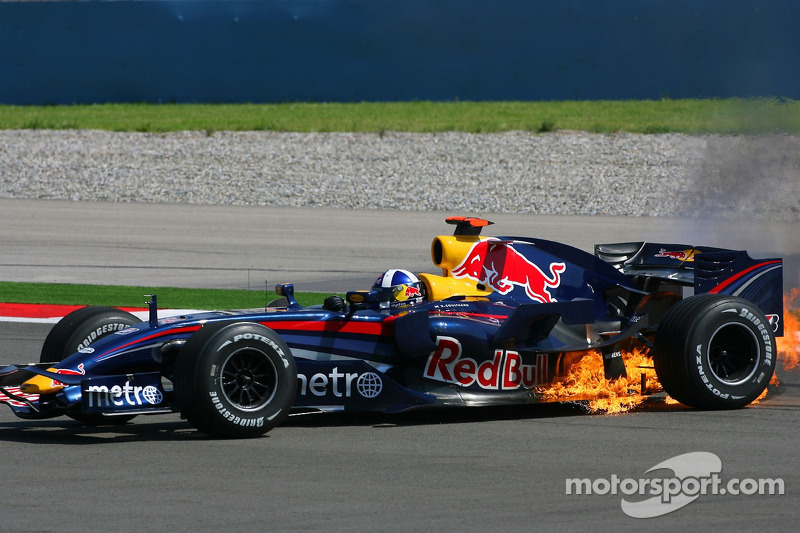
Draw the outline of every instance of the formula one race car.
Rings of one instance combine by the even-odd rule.
[[[566,245],[542,239],[480,236],[489,221],[459,216],[446,221],[456,226],[454,234],[435,237],[430,253],[440,275],[391,270],[380,277],[372,289],[328,298],[323,305],[303,308],[295,300],[291,283],[275,287],[281,298],[258,312],[209,312],[158,319],[155,296],[151,298],[149,322],[112,307],[86,307],[69,314],[56,324],[44,342],[40,364],[0,368],[0,397],[20,418],[35,419],[65,415],[87,424],[122,423],[139,414],[179,412],[197,429],[215,437],[259,436],[279,424],[290,411],[356,410],[393,412],[421,407],[523,404],[548,401],[539,391],[563,378],[570,365],[594,349],[602,353],[605,376],[612,378],[627,374],[621,351],[637,347],[649,349],[663,390],[684,405],[706,409],[742,408],[763,393],[776,368],[776,336],[782,335],[782,259],[753,260],[743,251],[675,244],[632,243],[596,245],[594,255]]]

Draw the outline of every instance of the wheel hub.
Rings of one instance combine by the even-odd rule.
[[[222,366],[221,376],[222,380],[222,391],[228,401],[238,408],[244,410],[255,410],[269,402],[276,390],[276,369],[262,351],[251,349],[244,349],[232,353]]]
[[[253,381],[253,377],[251,373],[247,371],[242,371],[237,374],[236,379],[237,384],[241,387],[245,388],[250,386]]]
[[[718,380],[728,385],[735,385],[743,383],[750,379],[756,371],[761,359],[760,349],[756,338],[753,332],[743,325],[736,323],[731,323],[721,327],[712,335],[708,349],[708,361],[710,370]]]

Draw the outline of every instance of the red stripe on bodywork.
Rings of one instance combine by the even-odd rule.
[[[298,331],[332,332],[339,333],[350,333],[370,335],[390,335],[393,331],[393,323],[396,317],[390,317],[380,322],[365,322],[346,320],[295,321],[290,320],[284,321],[267,321],[260,323],[276,331],[283,331],[287,330]]]
[[[718,293],[739,279],[745,276],[751,272],[762,267],[773,264],[778,264],[782,262],[779,260],[774,260],[761,263],[753,266],[740,272],[724,281],[708,292],[711,293]]]
[[[42,319],[53,318],[60,318],[65,316],[69,313],[86,306],[80,305],[33,304],[15,303],[0,303],[0,316],[20,318],[38,318]],[[148,310],[144,308],[119,308],[125,311],[132,312]]]
[[[109,353],[120,350],[132,345],[141,343],[156,338],[168,335],[172,335],[178,333],[194,332],[202,328],[202,325],[195,325],[193,326],[189,326],[166,330],[162,330],[149,336],[129,342],[120,346],[117,346],[113,349],[98,356],[97,359],[101,358]]]

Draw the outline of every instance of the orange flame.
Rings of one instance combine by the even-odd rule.
[[[794,288],[784,295],[784,336],[776,339],[779,360],[782,370],[792,372],[800,370],[800,318],[800,288]],[[776,372],[768,384],[776,389],[781,384]],[[752,403],[758,403],[768,395],[769,387]]]
[[[645,349],[636,349],[632,352],[626,352],[622,354],[629,376],[611,380],[605,378],[602,354],[596,351],[588,352],[570,367],[566,376],[560,381],[537,391],[547,400],[588,400],[587,408],[592,412],[601,413],[618,413],[625,412],[639,405],[645,399],[641,394],[642,380],[647,391],[661,390],[661,386],[657,379],[651,358]]]
[[[800,319],[797,317],[800,312],[800,288],[794,288],[784,296],[784,336],[777,339],[778,357],[781,363],[783,370],[790,372],[800,369],[800,335]]]
[[[623,353],[623,357],[629,377],[612,380],[605,379],[601,353],[594,351],[589,352],[569,367],[568,373],[561,381],[546,388],[537,389],[544,399],[553,401],[588,400],[587,408],[592,412],[613,414],[629,411],[643,402],[645,398],[641,393],[641,374],[645,373],[646,391],[652,392],[662,390],[654,370],[652,360],[645,349],[637,349],[630,353]],[[800,371],[800,288],[794,288],[784,296],[784,336],[776,339],[778,352],[778,358],[784,371]],[[776,388],[779,383],[777,375],[773,375],[770,385]],[[752,403],[757,403],[768,395],[768,388]],[[676,405],[677,401],[667,396],[665,402]]]

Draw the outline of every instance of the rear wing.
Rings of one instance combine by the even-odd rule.
[[[754,303],[764,312],[772,325],[776,336],[783,336],[783,261],[779,258],[753,260],[745,251],[721,251],[706,254],[696,259],[696,266],[694,284],[695,293],[709,293],[728,294],[741,297]]]
[[[633,242],[634,243],[602,244],[595,246],[595,255],[630,277],[656,278],[694,288],[694,294],[709,293],[728,294],[749,300],[759,307],[770,321],[777,336],[783,336],[783,262],[781,258],[763,259],[753,259],[744,251],[676,244]]]

